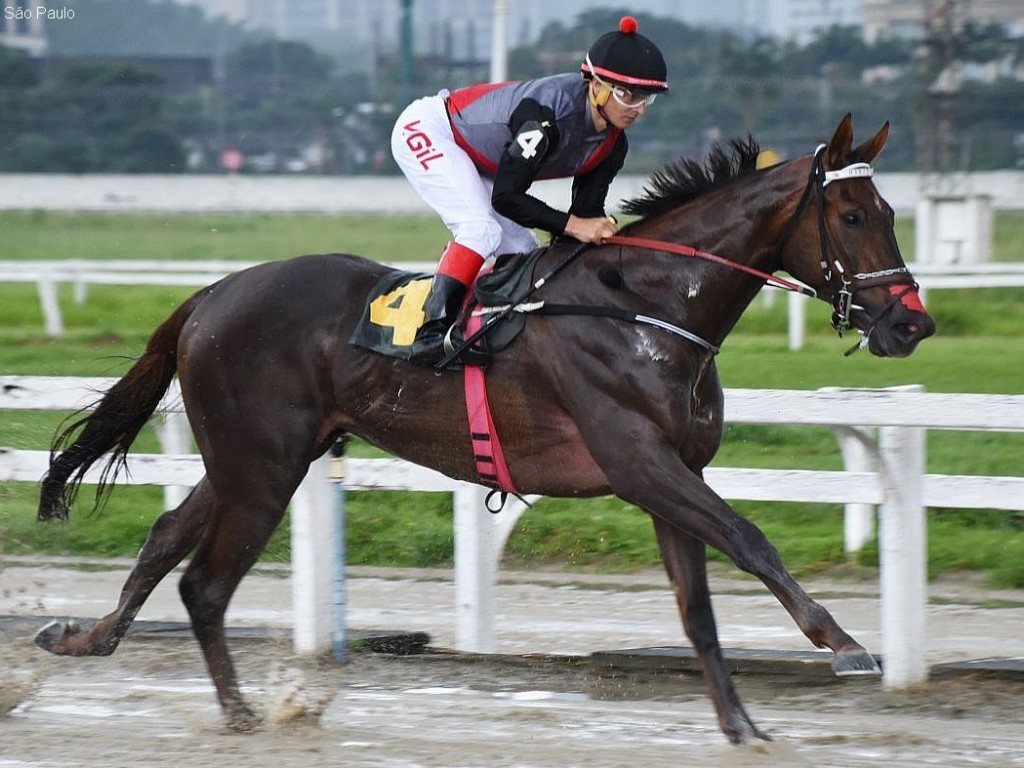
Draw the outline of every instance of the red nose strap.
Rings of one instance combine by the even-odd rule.
[[[916,289],[907,290],[906,286],[896,285],[890,285],[889,291],[891,295],[900,295],[900,301],[903,306],[911,311],[926,314],[925,308]]]

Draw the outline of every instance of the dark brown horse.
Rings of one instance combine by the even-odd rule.
[[[194,549],[179,588],[230,727],[251,730],[259,721],[241,697],[222,624],[229,600],[275,530],[310,463],[348,432],[389,452],[463,480],[477,480],[460,375],[424,369],[347,344],[371,290],[388,268],[352,255],[321,255],[263,264],[230,276],[190,297],[153,334],[143,355],[87,416],[56,440],[49,472],[42,484],[39,518],[64,518],[84,470],[109,452],[113,471],[176,375],[207,473],[183,503],[156,520],[114,611],[87,630],[55,623],[41,631],[36,642],[58,655],[101,655],[113,652],[154,586]],[[762,277],[710,261],[630,245],[588,247],[532,298],[609,307],[668,321],[665,327],[624,322],[614,317],[540,316],[528,319],[523,333],[486,370],[494,416],[514,483],[522,493],[575,497],[613,494],[650,513],[687,635],[699,654],[721,729],[736,744],[766,737],[747,715],[722,660],[707,584],[705,545],[718,549],[769,587],[813,645],[832,649],[837,674],[878,674],[875,659],[794,581],[763,534],[710,489],[701,477],[722,438],[723,398],[712,349],[720,345],[765,281]],[[897,247],[891,210],[870,180],[870,166],[886,142],[888,126],[855,148],[849,115],[819,152],[756,171],[757,146],[751,139],[714,150],[705,163],[680,162],[655,175],[646,194],[626,207],[640,217],[623,234],[687,244],[768,273],[785,269],[835,306],[835,323],[860,328],[874,355],[904,357],[934,331]],[[572,247],[556,244],[542,257],[540,272],[563,259]]]

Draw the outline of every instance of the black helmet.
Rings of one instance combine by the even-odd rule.
[[[619,31],[605,34],[593,44],[581,66],[582,75],[588,79],[592,77],[623,86],[631,90],[655,93],[668,91],[666,63],[659,49],[646,37],[638,33],[638,22],[633,16],[625,16],[620,20]]]

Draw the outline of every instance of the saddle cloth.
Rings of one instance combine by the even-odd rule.
[[[392,270],[385,273],[370,292],[361,319],[349,340],[351,344],[392,357],[407,359],[417,331],[424,321],[423,305],[429,293],[432,275]],[[465,322],[471,311],[514,303],[528,291],[534,267],[543,249],[527,254],[504,254],[498,257],[492,270],[482,273],[475,281],[471,295],[476,301],[468,300],[458,321],[465,334]],[[521,331],[526,319],[521,313],[513,312],[491,327],[482,340],[484,351],[493,353],[507,347]]]

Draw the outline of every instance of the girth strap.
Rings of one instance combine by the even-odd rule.
[[[492,417],[487,393],[484,370],[481,366],[464,365],[464,385],[472,448],[478,475],[482,484],[515,494],[516,490],[508,468]],[[482,318],[478,315],[471,315],[467,321],[467,336],[471,336],[482,326]]]

